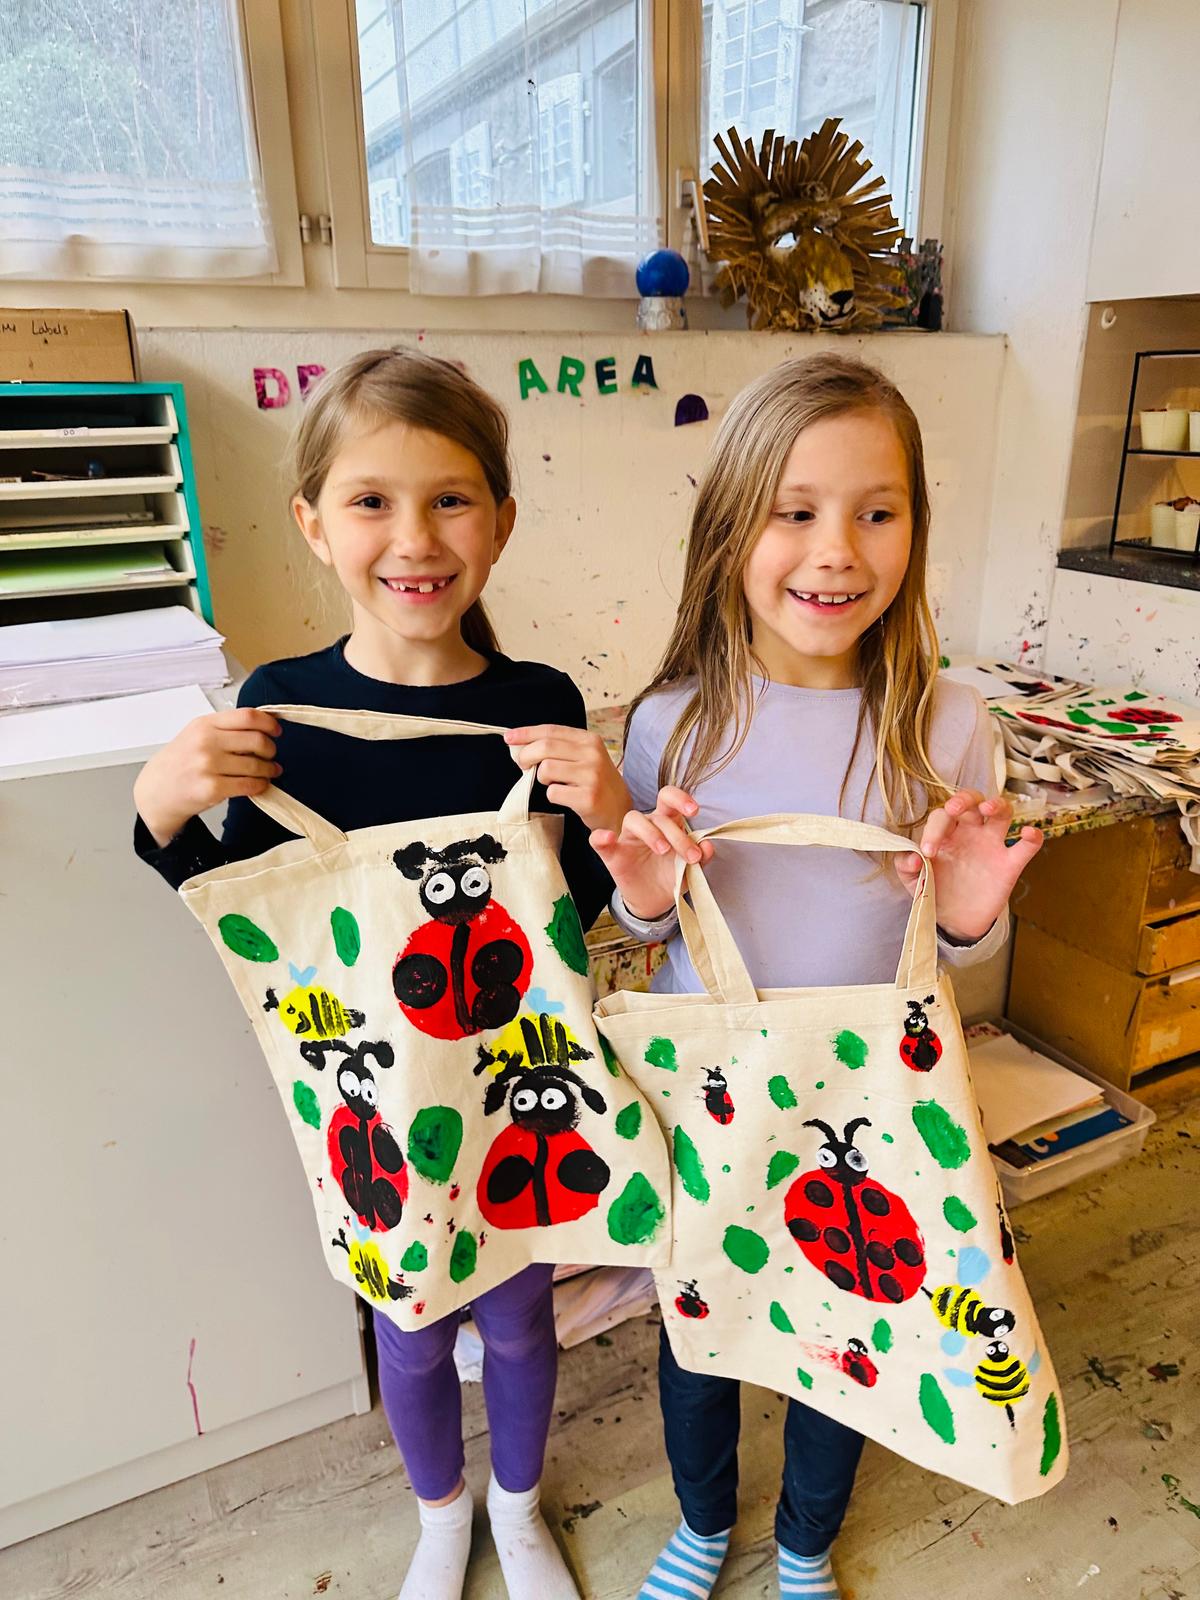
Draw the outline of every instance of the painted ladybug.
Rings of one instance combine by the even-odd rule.
[[[399,1225],[408,1193],[408,1174],[402,1152],[390,1128],[382,1120],[378,1111],[375,1078],[365,1059],[372,1056],[379,1067],[390,1068],[394,1058],[391,1046],[384,1041],[362,1043],[355,1049],[342,1045],[346,1058],[338,1069],[337,1082],[344,1104],[335,1110],[326,1132],[331,1169],[347,1200],[363,1224],[375,1231],[387,1231]]]
[[[609,1166],[576,1130],[580,1115],[579,1096],[593,1112],[604,1114],[607,1104],[598,1091],[586,1084],[564,1063],[591,1057],[568,1034],[562,1022],[544,1014],[540,1019],[522,1018],[527,1050],[508,1057],[486,1089],[484,1115],[492,1115],[508,1103],[511,1125],[499,1133],[487,1153],[477,1186],[478,1207],[488,1224],[509,1229],[551,1225],[579,1218],[595,1208],[611,1177]],[[489,1064],[490,1056],[481,1046],[478,1072]]]
[[[701,1320],[709,1315],[709,1306],[699,1294],[695,1279],[681,1283],[681,1292],[675,1299],[675,1307],[681,1315],[690,1319]]]
[[[707,1077],[704,1092],[705,1107],[711,1117],[722,1126],[726,1126],[732,1122],[735,1114],[734,1104],[728,1090],[727,1080],[720,1068],[706,1068]]]
[[[933,1004],[935,996],[929,995],[923,1001],[907,1001],[908,1015],[905,1021],[905,1032],[899,1048],[901,1057],[910,1068],[917,1071],[930,1071],[942,1054],[942,1044],[935,1032],[930,1028],[927,1015],[923,1007]]]
[[[1181,715],[1160,709],[1127,706],[1113,711],[1106,710],[1105,714],[1108,720],[1143,725],[1168,723],[1182,721]]]
[[[826,1135],[818,1154],[819,1167],[798,1177],[785,1197],[785,1221],[806,1259],[837,1287],[870,1300],[905,1301],[918,1292],[926,1273],[924,1243],[916,1223],[904,1201],[868,1176],[868,1161],[852,1140],[857,1129],[872,1123],[861,1116],[846,1124],[841,1139],[826,1122],[815,1119],[804,1122]]]
[[[851,1338],[848,1342],[846,1351],[841,1355],[840,1362],[841,1370],[859,1384],[868,1388],[873,1387],[878,1379],[878,1370],[868,1353],[866,1344],[858,1338]]]
[[[526,936],[500,904],[491,899],[492,884],[487,867],[505,859],[507,853],[495,839],[485,835],[470,841],[458,841],[438,851],[418,842],[393,852],[394,863],[405,877],[420,883],[420,900],[433,919],[414,931],[393,967],[393,989],[404,1015],[422,1032],[443,1039],[456,1039],[507,1024],[515,1017],[531,978],[532,954]]]

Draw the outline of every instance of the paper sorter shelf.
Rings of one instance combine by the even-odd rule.
[[[189,583],[194,575],[186,545],[177,545],[178,567],[161,544],[144,544],[127,548],[109,547],[72,554],[34,551],[0,555],[0,599],[24,599],[98,591],[131,590]]]
[[[182,473],[177,469],[170,474],[143,475],[139,477],[55,480],[40,482],[0,483],[0,500],[73,499],[87,497],[114,496],[168,492],[178,487],[182,481]]]
[[[144,525],[45,529],[20,532],[6,532],[0,527],[0,558],[8,551],[32,549],[70,549],[82,546],[98,546],[168,540],[181,537],[188,532],[186,525],[181,523],[151,523]]]

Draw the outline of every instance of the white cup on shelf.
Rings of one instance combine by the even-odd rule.
[[[1172,501],[1152,503],[1150,510],[1151,532],[1151,545],[1156,548],[1177,548],[1177,512]]]
[[[1189,412],[1180,406],[1143,411],[1139,413],[1142,450],[1181,451],[1188,449],[1189,429]]]
[[[1190,552],[1196,549],[1198,536],[1200,536],[1200,502],[1191,499],[1185,508],[1174,511],[1175,548]]]

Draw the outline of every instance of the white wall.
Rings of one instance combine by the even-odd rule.
[[[1086,286],[1119,6],[1112,0],[964,0],[956,125],[952,326],[964,330],[1006,332],[1010,343],[1002,393],[988,558],[984,575],[979,649],[1101,679],[1129,676],[1155,690],[1193,692],[1195,640],[1200,631],[1200,594],[1057,571],[1055,556],[1060,543],[1087,320]],[[1173,64],[1163,61],[1163,82],[1169,81]]]
[[[717,419],[734,392],[771,364],[825,347],[857,352],[885,369],[907,394],[922,423],[934,511],[930,585],[946,647],[972,649],[979,624],[979,575],[985,555],[993,447],[1005,344],[996,338],[896,333],[854,339],[697,332],[655,336],[427,333],[420,347],[458,359],[505,404],[512,420],[519,512],[515,537],[489,583],[487,599],[508,653],[548,661],[573,674],[591,705],[625,701],[645,684],[666,640],[676,608],[693,490]],[[333,365],[359,349],[397,340],[393,328],[369,332],[152,330],[143,335],[145,375],[185,382],[218,624],[246,665],[315,649],[338,635],[344,617],[340,593],[302,545],[287,513],[288,482],[281,466],[300,407],[295,376],[298,362]],[[258,410],[253,378],[254,367],[276,367],[289,375],[294,396],[287,409]],[[577,399],[554,392],[561,353],[586,359],[589,371]],[[710,422],[674,427],[675,401],[686,392],[699,393],[709,405]],[[552,392],[519,399],[517,363],[532,355]],[[590,375],[596,358],[615,357],[619,391],[602,397]],[[649,392],[629,387],[639,352],[652,355],[659,388]]]

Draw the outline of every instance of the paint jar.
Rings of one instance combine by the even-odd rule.
[[[1181,451],[1188,449],[1189,413],[1185,408],[1171,407],[1143,411],[1139,413],[1141,436],[1141,449],[1146,450]]]
[[[1189,430],[1188,449],[1194,453],[1200,453],[1200,411],[1193,410],[1189,414]]]
[[[1186,506],[1174,512],[1175,545],[1177,549],[1192,552],[1196,550],[1198,537],[1200,537],[1200,501],[1189,500]]]
[[[1158,548],[1176,548],[1176,523],[1177,513],[1173,502],[1166,501],[1152,504],[1150,513],[1151,525],[1151,546]]]

